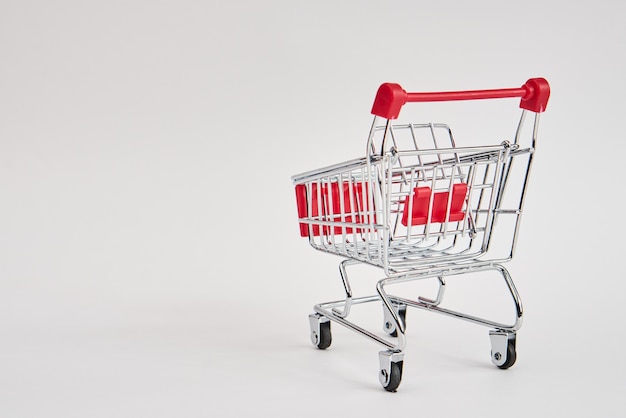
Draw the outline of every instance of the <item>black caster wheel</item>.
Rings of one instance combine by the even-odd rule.
[[[491,354],[491,360],[499,369],[507,369],[514,365],[516,361],[516,334],[513,332],[508,332],[495,330],[490,332],[490,336],[492,345]]]
[[[388,350],[379,352],[379,359],[380,363],[379,374],[379,381],[385,390],[389,392],[396,392],[400,384],[403,370],[403,354],[400,352],[393,352]]]
[[[496,364],[498,368],[503,369],[507,369],[514,365],[516,361],[516,349],[514,343],[509,342],[507,345],[506,358],[503,364]],[[498,352],[494,353],[492,351],[492,359],[496,362],[501,361],[502,354]]]
[[[311,342],[318,348],[323,350],[329,348],[332,342],[331,325],[331,321],[327,319],[318,314],[311,314],[309,316],[311,331]]]
[[[380,370],[381,375],[380,380],[382,384],[384,389],[389,392],[396,392],[401,381],[402,376],[403,362],[401,361],[395,363],[391,363],[390,371],[388,372],[384,369]]]

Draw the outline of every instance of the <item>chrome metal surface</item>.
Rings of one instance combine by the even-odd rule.
[[[338,308],[334,307],[332,309],[333,313],[343,318],[348,317],[352,303],[352,291],[349,282],[346,270],[346,266],[352,264],[358,263],[356,260],[348,259],[341,262],[339,266],[340,274],[346,295],[345,302],[342,311]]]
[[[489,332],[491,343],[491,359],[493,363],[497,366],[501,366],[507,361],[508,351],[509,344],[513,344],[513,347],[515,347],[515,340],[516,336],[515,332],[507,332],[503,330],[492,330]]]
[[[329,321],[328,319],[318,314],[309,314],[310,332],[310,336],[312,344],[317,346],[320,340],[320,324]]]
[[[392,335],[395,333],[396,335],[401,332],[400,327],[396,323],[394,317],[389,313],[387,309],[383,308],[383,330],[388,334]],[[393,310],[396,312],[399,321],[402,321],[402,315],[400,315],[400,312],[406,312],[406,305],[400,304],[392,303]],[[406,328],[404,322],[403,323],[402,329]]]
[[[431,299],[420,296],[418,298],[419,301],[427,305],[432,306],[437,306],[442,302],[446,284],[443,276],[439,276],[438,278],[439,284],[438,291],[437,295],[435,299]]]
[[[419,275],[415,275],[400,277],[391,277],[380,280],[377,284],[377,290],[384,304],[386,299],[390,303],[404,304],[408,306],[423,309],[468,321],[476,324],[508,331],[516,331],[521,328],[523,316],[523,311],[521,300],[509,273],[502,265],[487,263],[471,263],[466,265],[450,267],[438,270],[425,270]],[[505,324],[448,309],[442,308],[436,304],[390,295],[385,291],[385,287],[394,284],[434,277],[445,277],[487,271],[495,271],[501,274],[515,305],[515,317],[513,323],[509,324]]]
[[[321,316],[325,318],[341,325],[379,344],[388,349],[396,350],[401,350],[404,345],[404,338],[398,334],[398,341],[389,341],[362,327],[361,327],[339,315],[333,312],[332,308],[341,306],[346,302],[342,300],[341,301],[337,301],[319,304],[314,306],[314,311]],[[381,300],[376,296],[365,296],[367,297],[353,298],[352,301],[352,306]]]

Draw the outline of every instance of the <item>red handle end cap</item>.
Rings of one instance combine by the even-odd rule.
[[[550,86],[546,79],[542,78],[531,78],[522,87],[526,89],[526,93],[522,98],[520,104],[520,108],[532,111],[538,113],[545,112],[550,94]]]
[[[378,89],[371,113],[375,115],[388,119],[397,119],[401,108],[407,101],[407,93],[400,85],[393,83],[384,83]]]

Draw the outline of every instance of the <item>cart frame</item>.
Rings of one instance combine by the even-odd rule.
[[[296,191],[301,236],[307,237],[312,248],[343,257],[339,269],[345,293],[345,299],[317,304],[309,317],[312,343],[320,349],[328,348],[332,341],[330,323],[335,322],[383,346],[384,350],[379,353],[379,381],[387,391],[396,391],[401,381],[404,359],[407,307],[436,312],[490,328],[491,360],[498,368],[507,369],[516,362],[516,335],[522,324],[523,310],[520,297],[509,272],[503,264],[513,259],[537,140],[540,115],[546,108],[550,92],[547,80],[533,77],[520,88],[429,93],[407,93],[397,84],[386,83],[380,86],[372,110],[374,118],[368,139],[365,157],[292,176]],[[513,141],[494,145],[458,147],[450,128],[443,124],[394,124],[403,105],[409,102],[490,99],[519,97],[522,110]],[[494,271],[500,274],[512,299],[515,315],[513,322],[506,324],[441,307],[448,277],[484,271]],[[357,264],[368,264],[381,268],[385,276],[376,283],[376,295],[354,298],[346,267]],[[385,338],[348,320],[352,306],[374,302],[383,303],[383,330],[395,340]],[[387,288],[393,284],[437,278],[438,290],[434,299],[419,296],[416,300],[389,294]],[[513,217],[508,245],[498,247],[498,256],[492,256],[491,245],[498,220],[504,216]],[[519,194],[505,204],[505,192],[510,189],[514,162],[523,160],[522,167],[515,164],[521,180],[515,187]],[[530,139],[523,142],[524,123],[528,113],[535,114]],[[423,132],[429,133],[432,142],[425,146],[418,139]],[[402,134],[411,140],[409,148],[400,145]],[[444,132],[446,145],[442,146],[441,136],[436,132]]]

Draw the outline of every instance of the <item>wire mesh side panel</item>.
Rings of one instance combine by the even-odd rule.
[[[301,236],[308,237],[311,245],[317,249],[376,265],[381,266],[384,248],[383,243],[384,237],[378,221],[383,218],[382,209],[380,179],[376,176],[382,171],[375,167],[382,161],[374,162],[363,159],[358,162],[348,162],[344,168],[337,164],[332,171],[315,173],[296,183],[296,193],[300,224]]]
[[[457,261],[477,257],[486,251],[494,218],[498,192],[501,182],[502,167],[508,150],[507,146],[462,148],[396,152],[395,161],[389,160],[385,188],[389,227],[387,254],[388,274],[400,273],[428,264]],[[418,164],[408,164],[408,160],[419,160]],[[427,158],[432,162],[424,163]]]
[[[519,151],[517,145],[504,142],[499,145],[472,147],[457,147],[450,128],[443,124],[417,124],[389,125],[372,129],[368,149],[374,151],[378,142],[381,154],[370,153],[364,158],[305,173],[295,180],[301,236],[308,237],[310,244],[316,249],[382,267],[388,276],[406,274],[421,268],[473,260],[488,252],[493,227],[506,183],[507,165],[512,155]]]
[[[381,156],[393,151],[428,150],[433,150],[455,148],[456,144],[451,128],[447,124],[439,123],[419,123],[391,124],[390,121],[379,118],[374,118],[373,125],[368,142],[368,155],[377,155]],[[426,164],[438,161],[438,157],[436,154],[428,155],[425,154],[414,156],[415,158],[405,157],[397,163],[407,165]]]
[[[457,262],[479,256],[485,252],[488,244],[496,206],[496,197],[500,183],[502,166],[509,148],[507,144],[492,146],[458,148],[449,125],[437,123],[417,124],[386,124],[376,126],[376,118],[369,140],[368,150],[371,154],[382,153],[386,162],[384,171],[378,175],[385,179],[383,195],[386,231],[383,266],[388,275],[403,274],[410,270],[433,264]]]

